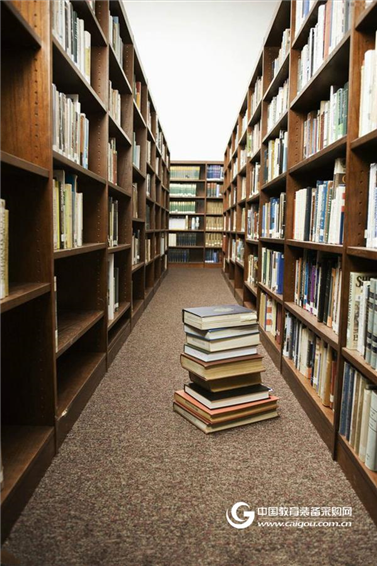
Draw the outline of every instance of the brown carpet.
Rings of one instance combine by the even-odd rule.
[[[281,398],[279,419],[207,436],[172,411],[173,392],[188,378],[178,363],[184,337],[181,316],[182,307],[230,303],[234,300],[219,271],[172,269],[160,288],[66,441],[14,529],[6,547],[18,557],[22,566],[100,566],[142,565],[146,566],[347,565],[375,565],[377,552],[377,530],[343,474],[270,359],[266,356],[266,381]],[[251,508],[285,506],[353,506],[353,526],[349,528],[278,528],[253,526],[244,530],[233,529],[226,522],[225,511],[238,501],[246,501]]]

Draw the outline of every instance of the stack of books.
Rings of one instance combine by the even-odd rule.
[[[263,357],[256,352],[259,341],[259,333],[256,312],[237,305],[218,306],[184,309],[183,314],[184,329],[186,333],[186,342],[181,359],[181,366],[189,371],[190,383],[184,385],[184,390],[175,391],[173,409],[206,434],[277,417],[277,397],[273,396],[270,388],[262,384],[261,374],[265,369],[263,365]]]

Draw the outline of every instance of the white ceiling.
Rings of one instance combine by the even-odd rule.
[[[233,127],[257,58],[277,4],[277,0],[264,1],[208,0],[189,1],[183,0],[125,0],[125,6],[142,62],[171,152],[172,160],[222,160],[227,142]]]

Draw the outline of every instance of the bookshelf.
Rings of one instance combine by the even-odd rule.
[[[246,94],[225,151],[224,162],[224,212],[223,275],[238,302],[259,311],[267,299],[272,300],[275,326],[272,332],[263,328],[264,322],[260,321],[262,342],[317,429],[335,459],[339,462],[373,519],[377,523],[377,473],[368,469],[348,442],[339,432],[344,364],[349,363],[372,383],[377,384],[377,373],[357,351],[346,348],[350,272],[376,272],[376,249],[366,248],[364,232],[367,220],[369,165],[375,161],[377,130],[372,130],[359,138],[359,118],[361,81],[360,71],[366,50],[375,47],[377,3],[356,2],[352,5],[349,27],[299,91],[298,81],[301,52],[308,40],[310,29],[318,22],[320,6],[327,3],[315,0],[295,31],[298,3],[281,1],[278,6],[252,74]],[[299,190],[308,186],[315,187],[316,179],[333,179],[334,162],[339,158],[346,158],[346,182],[343,243],[334,244],[296,239],[293,231],[295,199]],[[320,257],[333,261],[341,260],[342,274],[340,293],[339,328],[337,332],[295,302],[295,276],[296,262],[311,250],[319,251]],[[283,355],[284,323],[287,313],[302,324],[336,354],[337,360],[333,408],[324,405],[309,379],[297,369],[292,359]],[[328,100],[331,84],[342,86],[348,81],[348,107],[347,132],[305,158],[303,154],[303,128],[308,112],[320,108],[320,100]],[[282,128],[288,132],[287,170],[278,170],[272,179],[263,179],[269,141],[277,136]],[[285,193],[285,229],[281,238],[263,236],[263,207],[274,198],[278,199]],[[284,253],[284,273],[282,294],[263,283],[262,252],[266,249]],[[272,128],[267,128],[268,106],[288,79],[288,107],[283,110]],[[288,50],[281,58],[281,64],[273,77],[272,62],[278,55],[286,28],[291,28],[291,40]],[[260,120],[260,135],[257,146],[251,141],[252,151],[248,150],[248,137]],[[240,193],[242,177],[246,177],[246,200]],[[243,215],[246,215],[246,233],[239,232]],[[246,148],[246,164],[239,168],[238,163]],[[261,83],[262,96],[254,97]],[[256,171],[259,167],[259,184],[255,184]],[[248,229],[247,213],[251,212]],[[256,215],[260,216],[256,231]]]
[[[222,236],[223,232],[222,195],[223,178],[213,177],[213,167],[222,167],[223,162],[185,161],[171,161],[172,167],[198,168],[199,172],[198,178],[189,178],[190,172],[186,177],[176,178],[171,177],[172,189],[170,195],[169,260],[169,265],[173,267],[192,267],[219,268],[222,264]],[[187,202],[192,212],[181,212],[180,208],[184,209]]]
[[[89,81],[73,52],[71,57],[58,36],[52,2],[1,1],[2,37],[2,139],[1,154],[2,196],[9,211],[9,294],[0,301],[2,317],[2,462],[4,470],[4,486],[1,492],[2,519],[2,538],[5,538],[70,430],[167,273],[167,248],[169,209],[170,154],[122,1],[113,0],[72,1],[72,7],[91,38]],[[57,147],[55,102],[52,84],[59,93],[78,95],[80,110],[89,121],[87,163],[84,162],[85,133],[77,156]],[[77,208],[82,194],[83,209],[71,208],[76,224],[71,224],[74,236],[68,234],[69,216],[56,220],[56,193],[61,198],[63,183]],[[110,265],[117,275],[117,295],[113,314],[108,307],[108,286]],[[123,62],[119,54],[119,44],[110,38],[110,18],[114,18],[116,32],[123,43]],[[78,235],[80,214],[82,221],[82,246]],[[60,245],[64,238],[72,237],[72,245]],[[139,159],[135,162],[135,145]],[[135,247],[135,234],[139,245]]]

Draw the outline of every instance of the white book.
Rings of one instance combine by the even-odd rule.
[[[366,450],[368,435],[369,423],[370,407],[372,391],[369,389],[364,389],[362,410],[361,427],[360,436],[359,449],[358,454],[361,461],[365,463]]]
[[[115,299],[114,276],[114,254],[109,254],[108,275],[108,320],[114,320],[115,303]]]
[[[377,391],[371,391],[371,398],[369,420],[369,425],[368,432],[366,449],[365,464],[367,468],[373,471],[377,471]]]

